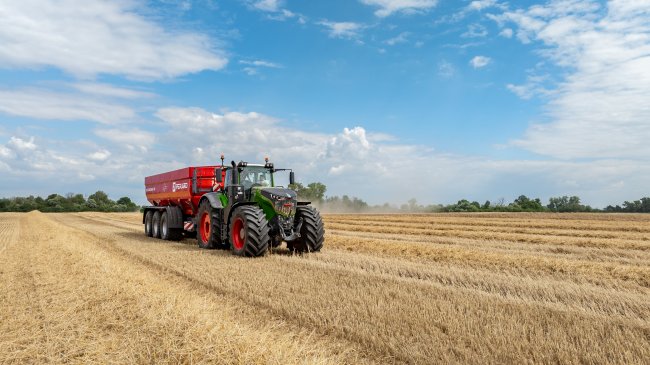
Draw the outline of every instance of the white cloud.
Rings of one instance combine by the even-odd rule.
[[[553,94],[553,91],[546,88],[544,84],[548,82],[548,76],[541,76],[532,74],[527,76],[526,83],[521,85],[507,84],[506,88],[521,98],[525,100],[531,99],[533,97],[543,95],[549,96]]]
[[[128,129],[99,129],[94,132],[96,135],[100,137],[115,143],[118,147],[125,147],[129,150],[133,150],[146,151],[155,143],[156,139],[155,134],[142,130],[134,128]]]
[[[510,28],[506,28],[500,31],[499,35],[506,38],[512,38],[512,37],[514,33],[512,29]]]
[[[131,108],[121,105],[93,99],[79,94],[72,94],[35,89],[5,90],[0,89],[0,112],[18,116],[50,120],[81,120],[92,121],[107,124],[117,123],[134,118],[136,114]]]
[[[324,25],[327,29],[330,37],[335,38],[351,39],[355,39],[359,37],[361,32],[364,27],[362,24],[351,22],[340,22],[322,21],[317,24]]]
[[[280,11],[282,3],[280,0],[257,0],[252,3],[252,6],[255,8],[263,11],[274,12]]]
[[[393,46],[397,44],[404,43],[408,42],[408,36],[411,34],[408,32],[403,32],[398,35],[385,41],[385,43],[391,46]]]
[[[436,6],[438,1],[436,0],[360,0],[363,4],[378,7],[374,14],[379,17],[387,17],[394,13],[401,12],[401,13],[410,14],[417,12],[425,11]]]
[[[269,61],[259,60],[250,61],[244,60],[240,60],[239,63],[258,67],[277,68],[282,68],[283,66],[279,64],[270,62]]]
[[[37,146],[34,142],[34,137],[32,137],[27,141],[18,137],[12,136],[8,144],[11,147],[15,150],[22,151],[31,151],[36,150]]]
[[[467,31],[461,35],[462,37],[467,38],[480,38],[485,37],[489,34],[487,30],[483,25],[479,24],[470,24]]]
[[[521,139],[513,141],[514,145],[522,147],[537,153],[565,159],[576,158],[632,158],[646,161],[650,155],[650,144],[646,142],[650,136],[650,109],[647,102],[650,98],[650,10],[650,4],[646,1],[619,0],[609,2],[604,12],[598,3],[590,1],[554,1],[544,6],[534,6],[527,9],[507,12],[495,18],[500,24],[513,23],[517,26],[516,35],[523,42],[538,42],[546,46],[541,54],[556,65],[566,69],[569,75],[558,84],[547,106],[547,123],[533,124]]]
[[[104,161],[108,159],[111,155],[110,151],[103,149],[102,150],[96,151],[88,155],[88,158],[92,160],[99,161]]]
[[[491,58],[484,56],[474,56],[470,61],[471,66],[476,69],[485,67],[486,66],[491,62]]]
[[[0,158],[6,159],[13,158],[14,156],[14,154],[12,150],[2,145],[0,145]]]
[[[470,3],[467,7],[468,10],[475,11],[481,11],[490,8],[496,8],[504,10],[507,9],[507,3],[501,3],[495,0],[475,0]]]
[[[296,18],[299,24],[306,24],[307,19],[304,15],[290,11],[284,7],[284,1],[280,0],[248,0],[247,2],[251,8],[260,11],[268,13],[267,16],[270,19],[279,21],[283,21],[292,18]]]
[[[272,68],[279,69],[284,67],[279,64],[267,61],[261,60],[252,60],[254,61],[246,60],[240,60],[239,63],[245,65],[249,65],[243,68],[244,72],[245,72],[249,75],[257,75],[260,68]]]
[[[4,14],[0,32],[0,66],[15,68],[56,67],[79,78],[91,78],[99,74],[116,74],[135,79],[166,79],[204,70],[220,70],[226,65],[227,59],[216,47],[213,41],[205,36],[194,32],[169,30],[137,13],[134,3],[130,1],[85,0],[82,7],[76,0],[23,0],[16,2],[0,2],[0,14]]]
[[[154,97],[155,94],[148,92],[113,86],[109,84],[84,82],[86,83],[78,83],[72,84],[72,87],[84,93],[89,94],[102,96],[116,98],[126,99],[149,98]]]

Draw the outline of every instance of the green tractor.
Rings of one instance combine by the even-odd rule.
[[[277,247],[286,242],[288,249],[294,252],[319,252],[324,245],[324,225],[319,213],[309,202],[298,201],[294,190],[275,185],[274,177],[277,171],[285,171],[289,169],[275,169],[273,164],[266,159],[266,164],[251,164],[242,161],[237,164],[233,161],[229,167],[223,165],[215,169],[216,191],[203,194],[198,205],[198,213],[195,220],[198,245],[202,248],[230,248],[234,255],[254,257],[264,255],[272,247]],[[289,177],[290,184],[294,184],[294,173],[290,170]]]

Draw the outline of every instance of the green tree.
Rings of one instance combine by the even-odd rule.
[[[531,199],[524,195],[520,195],[517,199],[515,199],[513,203],[515,210],[528,211],[543,211],[544,208],[539,198]],[[521,209],[517,209],[517,207],[520,208]]]
[[[560,197],[553,197],[549,199],[549,203],[547,206],[548,209],[554,212],[583,212],[593,210],[588,206],[582,205],[578,196],[570,196],[572,197],[565,196]]]
[[[327,189],[325,185],[319,182],[311,182],[306,187],[299,183],[290,185],[290,188],[296,191],[299,198],[310,201],[319,203],[323,201],[325,193]]]

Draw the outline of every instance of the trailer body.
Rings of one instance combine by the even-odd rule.
[[[191,166],[151,176],[145,177],[145,189],[147,200],[154,206],[158,207],[175,206],[180,207],[184,215],[193,216],[198,212],[198,205],[201,198],[204,194],[216,190],[218,186],[223,187],[225,176],[225,170],[222,170],[222,182],[218,184],[215,174],[216,168],[221,168],[224,166],[218,165],[212,166]]]

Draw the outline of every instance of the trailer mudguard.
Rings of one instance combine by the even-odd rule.
[[[183,229],[184,226],[182,210],[178,207],[174,206],[167,206],[165,209],[167,213],[167,222],[169,229]]]
[[[217,209],[222,209],[223,207],[221,201],[218,196],[220,194],[216,192],[209,192],[211,193],[207,193],[202,196],[201,201],[205,200],[206,198],[209,202],[212,208]],[[200,207],[200,202],[199,205]]]

